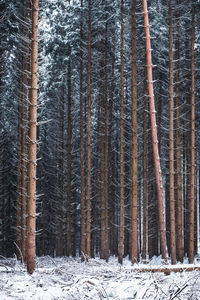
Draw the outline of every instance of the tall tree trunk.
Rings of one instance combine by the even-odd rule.
[[[191,96],[190,92],[191,84],[191,75],[190,70],[189,72],[191,66],[190,63],[190,41],[189,37],[191,33],[191,29],[189,25],[189,19],[187,22],[187,26],[185,30],[185,68],[186,72],[184,78],[186,82],[185,86],[186,106],[186,132],[184,142],[185,142],[184,146],[185,154],[185,161],[184,172],[185,170],[184,179],[185,184],[184,211],[184,215],[185,219],[184,226],[185,224],[184,237],[184,244],[185,254],[189,255],[189,221],[190,223],[189,217],[190,213],[189,212],[189,206],[191,191],[190,192],[191,186]]]
[[[189,263],[193,263],[194,259],[194,220],[195,198],[195,79],[194,58],[194,53],[195,31],[195,16],[194,5],[194,1],[192,0],[192,23],[191,44],[191,145],[191,149],[190,153],[191,157],[191,167],[190,172],[191,170],[190,179],[191,179],[190,186],[190,192],[188,210],[189,208],[189,254],[188,252],[189,258]]]
[[[109,217],[109,223],[108,225],[110,229],[109,232],[110,252],[112,255],[113,253],[114,246],[115,240],[115,229],[113,229],[112,224],[113,222],[114,224],[115,206],[115,200],[113,199],[113,195],[114,191],[112,182],[113,174],[113,152],[112,143],[113,137],[112,139],[113,123],[113,111],[114,91],[114,82],[115,62],[115,55],[114,57],[115,49],[115,32],[113,29],[112,38],[112,53],[111,74],[110,95],[110,97],[108,111],[108,118],[109,122],[108,131],[108,179],[108,205],[113,208],[110,212]]]
[[[83,5],[83,0],[81,0],[81,4],[80,29],[80,158],[81,178],[81,260],[84,261],[85,247],[85,193],[84,174],[85,174],[84,169],[84,137],[83,116],[83,49],[82,51],[83,45],[83,11],[82,13]]]
[[[177,197],[177,206],[176,204],[177,210],[176,208],[177,214],[177,229],[176,227],[177,235],[177,260],[181,262],[183,262],[183,223],[182,219],[183,215],[182,209],[183,205],[182,200],[182,186],[181,165],[181,136],[180,129],[181,131],[180,112],[180,83],[179,85],[180,79],[179,70],[180,64],[179,66],[180,52],[179,46],[180,22],[179,20],[180,16],[178,12],[177,13],[177,26],[176,31],[177,35],[175,43],[175,51],[176,64],[175,69],[176,69],[175,73],[176,79],[175,93],[176,107],[176,158],[176,175]],[[178,0],[177,1],[177,5],[179,5],[180,1]]]
[[[132,184],[131,207],[131,262],[134,263],[138,261],[138,221],[137,223],[138,215],[138,149],[137,132],[138,128],[137,121],[137,80],[136,57],[136,0],[134,0],[132,4],[132,173]]]
[[[31,78],[30,87],[31,85],[30,94],[30,103],[29,126],[29,167],[28,176],[29,180],[28,185],[28,206],[27,213],[28,217],[27,222],[27,269],[28,273],[32,274],[35,269],[35,242],[36,220],[36,169],[37,159],[36,155],[37,149],[37,80],[38,58],[38,20],[39,0],[33,0],[32,5],[32,30],[31,61]]]
[[[70,45],[68,45],[68,69],[67,88],[68,86],[67,95],[67,101],[68,99],[67,106],[67,125],[68,123],[67,130],[67,213],[66,218],[67,216],[66,227],[66,254],[67,256],[71,255],[71,204],[72,192],[71,190],[72,178],[72,129],[71,107],[71,60],[71,56],[70,58],[71,52]]]
[[[121,0],[121,92],[120,113],[120,223],[119,240],[118,261],[118,262],[122,264],[123,260],[124,248],[124,123],[123,119],[124,99],[124,43],[123,39],[124,39],[123,31],[124,25],[124,21],[123,17],[124,13],[123,0]]]
[[[156,179],[157,193],[158,208],[159,220],[160,240],[162,257],[166,260],[168,255],[166,239],[166,228],[164,214],[163,192],[162,177],[161,173],[160,160],[158,148],[157,132],[156,123],[156,114],[153,89],[152,67],[151,50],[151,46],[149,28],[149,22],[148,17],[147,4],[146,0],[143,0],[144,23],[146,38],[146,48],[147,70],[147,76],[149,96],[149,103],[150,111],[151,125],[152,137],[153,149],[154,163]]]
[[[173,19],[172,10],[172,0],[169,0],[169,93],[170,97],[169,104],[169,123],[170,121],[169,130],[169,178],[170,184],[169,182],[170,196],[170,234],[171,256],[171,260],[172,264],[176,264],[176,240],[175,235],[176,237],[175,226],[175,207],[174,184],[174,98],[173,93],[174,95],[173,82],[173,26],[172,17]]]
[[[86,235],[87,233],[86,240],[86,253],[89,258],[91,255],[91,0],[88,0],[88,81],[87,92],[88,98],[87,119],[87,210],[86,231]]]

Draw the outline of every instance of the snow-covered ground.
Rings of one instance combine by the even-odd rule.
[[[63,299],[70,300],[76,300],[87,299],[96,300],[102,299],[117,300],[134,299],[139,300],[144,299],[161,300],[163,299],[200,300],[200,271],[173,273],[167,276],[162,273],[142,273],[139,269],[145,266],[139,263],[137,272],[128,260],[125,261],[123,266],[119,265],[116,258],[111,258],[108,263],[99,259],[91,259],[87,262],[81,263],[79,258],[59,258],[53,259],[49,257],[37,258],[37,268],[33,275],[28,275],[25,266],[21,264],[14,259],[0,259],[0,300],[14,299],[53,300]],[[153,261],[148,268],[153,268]]]

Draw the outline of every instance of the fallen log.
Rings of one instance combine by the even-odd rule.
[[[156,273],[158,272],[167,274],[171,272],[176,272],[174,273],[181,272],[191,272],[196,270],[200,271],[200,265],[165,265],[163,266],[156,266],[138,267],[133,267],[132,272],[143,272],[141,273],[149,272]]]

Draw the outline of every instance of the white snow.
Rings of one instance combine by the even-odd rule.
[[[140,269],[148,266],[151,270],[154,266],[158,267],[161,263],[161,259],[154,259],[149,265],[139,264],[135,268],[127,258],[122,266],[117,263],[117,258],[111,258],[108,263],[99,259],[91,259],[87,262],[81,263],[80,258],[58,258],[42,257],[37,259],[37,264],[36,269],[33,275],[28,275],[25,266],[14,259],[0,259],[0,299],[5,300],[12,299],[55,300],[59,299],[74,300],[89,299],[93,300],[108,299],[117,300],[134,299],[139,300],[143,299],[162,300],[179,299],[184,300],[188,299],[195,300],[200,300],[200,272],[198,271],[175,273],[168,275],[161,273],[153,273],[149,272],[145,273],[140,272]],[[183,267],[189,267],[186,263]]]

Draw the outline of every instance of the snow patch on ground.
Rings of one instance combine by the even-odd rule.
[[[116,258],[111,258],[108,263],[99,259],[91,259],[87,262],[81,263],[80,258],[58,258],[42,257],[37,259],[37,265],[36,270],[33,275],[28,275],[25,266],[21,264],[14,259],[4,259],[0,260],[0,299],[5,300],[15,299],[24,300],[57,300],[61,299],[72,300],[79,300],[86,299],[97,300],[102,299],[117,300],[134,299],[139,300],[144,299],[161,300],[163,299],[200,300],[200,271],[173,273],[167,276],[162,273],[144,273],[140,272],[140,268],[147,267],[147,265],[141,264],[137,264],[137,270],[136,272],[128,259],[125,260],[123,266],[119,265]],[[152,268],[161,264],[161,260],[155,258],[148,267]]]

